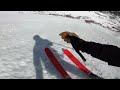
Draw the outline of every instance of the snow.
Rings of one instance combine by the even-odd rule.
[[[60,75],[51,63],[44,52],[44,48],[47,47],[51,49],[62,65],[70,75],[73,79],[87,79],[88,77],[81,71],[63,54],[62,50],[63,48],[67,48],[84,64],[94,73],[106,79],[114,79],[119,78],[120,80],[120,69],[119,67],[109,66],[107,63],[93,57],[85,53],[82,53],[85,57],[88,60],[84,63],[78,55],[69,44],[66,43],[60,38],[59,33],[63,32],[64,31],[71,31],[77,33],[81,38],[86,40],[87,41],[92,41],[100,43],[116,45],[116,46],[120,47],[120,34],[118,30],[117,29],[113,29],[107,28],[106,27],[118,26],[119,24],[119,19],[115,20],[110,19],[109,16],[111,15],[104,14],[99,12],[79,11],[44,11],[40,12],[24,11],[0,11],[0,65],[0,78],[3,79],[62,79],[61,75]],[[77,19],[65,17],[65,15],[71,15],[72,17],[76,17],[81,16],[81,18]],[[85,20],[91,20],[95,22],[86,23]],[[48,15],[52,13],[53,14],[59,14],[59,16],[53,15]],[[101,25],[97,24],[100,23]]]

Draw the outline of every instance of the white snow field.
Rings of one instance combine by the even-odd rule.
[[[44,51],[45,46],[46,47],[51,48],[56,57],[65,69],[73,79],[88,79],[88,77],[81,71],[63,54],[62,49],[65,48],[69,49],[73,54],[95,74],[106,79],[120,79],[120,67],[110,66],[107,63],[95,58],[88,54],[84,53],[82,53],[88,61],[84,62],[83,62],[77,53],[73,50],[72,46],[66,43],[60,38],[59,33],[63,32],[64,31],[69,31],[77,33],[81,38],[87,41],[91,41],[99,43],[115,45],[119,47],[120,47],[120,32],[116,29],[111,30],[110,28],[106,28],[107,26],[110,27],[111,25],[115,25],[119,26],[118,19],[120,18],[112,20],[108,18],[109,15],[101,13],[97,14],[95,13],[97,12],[81,11],[71,12],[67,11],[61,12],[58,11],[52,12],[43,11],[41,14],[41,12],[23,11],[0,11],[0,79],[62,79],[61,75],[60,74],[51,63]],[[76,19],[61,16],[49,15],[47,15],[51,13],[56,14],[56,13],[62,15],[69,14],[74,17],[78,16],[82,16],[82,18]],[[92,20],[96,21],[94,23],[87,23],[84,21],[90,19],[88,20]],[[102,24],[101,25],[95,23],[96,22]],[[106,27],[100,26],[102,25]]]

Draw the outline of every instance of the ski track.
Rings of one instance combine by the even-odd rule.
[[[71,31],[76,33],[82,38],[88,41],[92,41],[105,44],[111,44],[116,45],[120,47],[120,42],[119,37],[116,36],[107,29],[95,24],[88,24],[81,20],[74,19],[63,17],[59,17],[46,15],[42,15],[30,13],[12,12],[0,12],[0,19],[1,17],[0,26],[0,63],[0,78],[3,79],[59,79],[63,78],[61,76],[54,67],[45,55],[44,50],[45,47],[51,48],[51,49],[62,65],[70,75],[73,79],[87,79],[88,77],[81,71],[63,54],[62,49],[63,48],[67,48],[84,64],[94,73],[107,79],[112,78],[110,79],[120,78],[120,68],[111,66],[108,66],[108,64],[90,56],[89,54],[83,53],[83,54],[87,60],[85,64],[73,49],[72,49],[71,45],[67,44],[60,38],[59,33],[63,31]],[[7,20],[5,15],[9,16],[8,17]]]

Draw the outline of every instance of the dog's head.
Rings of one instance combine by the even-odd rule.
[[[66,31],[59,34],[60,35],[62,39],[64,39],[65,42],[70,43],[69,35],[70,36],[74,36],[79,38],[80,37],[76,34],[72,32],[71,32]]]

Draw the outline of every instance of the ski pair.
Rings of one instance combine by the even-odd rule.
[[[63,51],[66,56],[67,54],[67,56],[72,62],[76,64],[78,68],[86,73],[90,78],[95,79],[103,79],[94,74],[89,70],[81,63],[80,62],[69,50],[65,49]],[[72,79],[62,66],[58,61],[57,59],[49,48],[45,48],[45,52],[48,57],[52,63],[60,73],[65,79]]]

